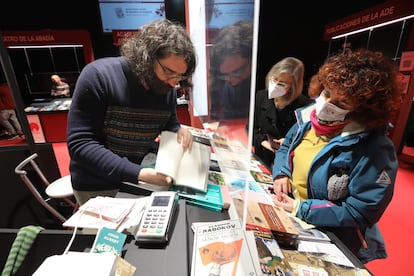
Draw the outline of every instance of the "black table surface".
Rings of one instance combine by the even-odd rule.
[[[191,261],[193,238],[193,233],[191,229],[192,222],[224,220],[228,218],[227,211],[216,212],[186,204],[184,200],[179,201],[176,219],[169,243],[163,248],[145,248],[138,246],[133,236],[129,235],[125,243],[122,254],[123,258],[136,267],[136,271],[135,275],[155,275],[159,276],[166,275],[189,275],[191,270]],[[36,269],[40,266],[44,259],[49,256],[62,254],[67,246],[74,232],[70,230],[43,230],[38,235],[24,261],[15,276],[24,275],[32,275]],[[1,250],[0,251],[0,262],[3,266],[6,262],[9,251],[19,229],[0,229]],[[70,250],[73,251],[89,251],[95,238],[95,234],[85,234],[78,230]]]
[[[159,276],[182,275],[190,275],[191,269],[191,261],[194,235],[191,226],[193,222],[205,222],[223,220],[229,218],[227,211],[217,212],[187,204],[184,200],[179,200],[176,220],[173,224],[173,231],[168,245],[162,248],[145,248],[138,246],[133,236],[129,235],[125,243],[123,250],[122,257],[137,268],[134,275],[155,275]],[[33,274],[47,256],[62,254],[67,246],[74,232],[70,230],[43,230],[38,235],[23,263],[15,276],[24,275],[24,276]],[[0,229],[0,239],[1,243],[0,258],[0,263],[4,265],[6,261],[9,251],[19,229]],[[72,251],[87,251],[89,252],[95,238],[95,234],[88,234],[78,231],[76,236],[70,249]],[[364,265],[332,234],[328,233],[331,239],[347,256],[356,267],[364,268]]]

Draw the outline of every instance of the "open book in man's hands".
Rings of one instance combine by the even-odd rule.
[[[209,146],[197,142],[193,142],[191,150],[184,151],[182,145],[177,142],[177,134],[169,131],[162,131],[160,138],[160,143],[155,166],[155,170],[160,173],[167,175],[173,178],[173,185],[176,185],[180,189],[186,190],[187,188],[196,190],[206,192],[207,188],[209,167],[210,165],[210,157],[211,151]]]

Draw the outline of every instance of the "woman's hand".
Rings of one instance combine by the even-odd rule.
[[[261,142],[261,146],[266,149],[272,152],[276,152],[275,151],[271,146],[268,140],[264,140]]]
[[[172,184],[173,179],[169,176],[159,173],[156,172],[155,169],[151,168],[142,168],[138,176],[138,181],[140,181],[144,182],[161,186],[168,186]]]
[[[294,207],[294,202],[295,200],[287,195],[286,193],[281,192],[277,195],[273,195],[272,198],[275,205],[280,207],[284,209],[284,210],[288,212],[292,212]]]
[[[191,133],[188,129],[184,128],[180,128],[177,132],[177,142],[180,144],[182,144],[184,151],[188,149],[188,150],[192,150],[191,149],[193,141],[193,137]]]
[[[292,192],[292,189],[290,181],[288,177],[287,176],[283,176],[275,179],[273,183],[273,191],[275,195],[279,201],[282,201],[282,194],[288,194]]]

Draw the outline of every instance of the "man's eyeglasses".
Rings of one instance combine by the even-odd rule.
[[[245,74],[247,70],[250,66],[250,63],[245,63],[247,64],[243,65],[240,67],[229,73],[225,74],[220,74],[218,77],[219,79],[227,81],[235,78],[240,79]]]
[[[178,79],[178,81],[181,81],[186,80],[190,77],[186,75],[180,75],[161,64],[157,58],[156,60],[157,62],[160,66],[163,71],[163,72],[167,77],[169,79]]]

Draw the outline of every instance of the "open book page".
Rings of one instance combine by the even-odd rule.
[[[208,180],[208,176],[210,160],[210,147],[200,143],[194,142],[190,151],[186,151],[183,155],[181,161],[180,166],[176,175],[175,184],[178,185],[183,185],[198,190],[202,191],[206,191]]]
[[[160,145],[158,152],[155,168],[157,172],[171,176],[175,185],[188,187],[197,190],[205,192],[207,188],[209,167],[210,163],[210,156],[211,152],[209,146],[200,143],[194,142],[191,149],[184,151],[181,144],[177,144],[177,134],[172,132],[165,131],[161,132]]]
[[[160,173],[162,173],[176,179],[176,174],[180,165],[181,159],[184,153],[182,145],[177,142],[177,134],[173,132],[167,131],[163,131],[161,134],[159,148],[156,159],[155,170]]]

